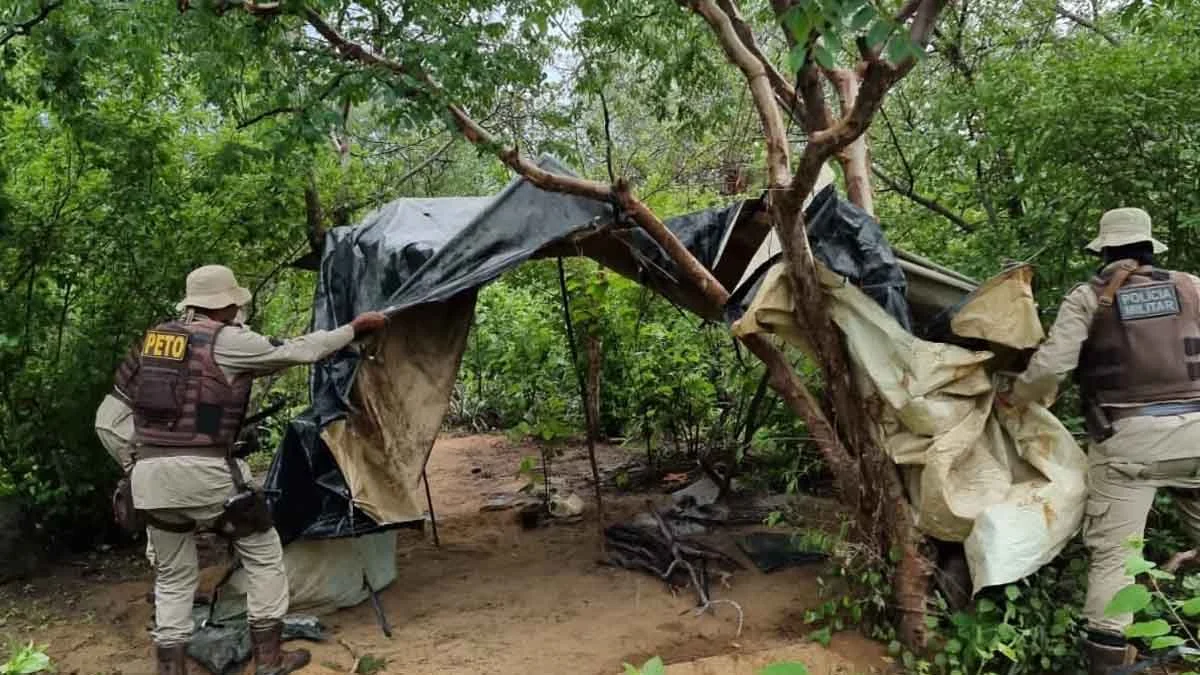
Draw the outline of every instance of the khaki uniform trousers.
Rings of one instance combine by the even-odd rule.
[[[1131,540],[1143,538],[1146,522],[1157,491],[1161,488],[1171,489],[1184,526],[1193,541],[1200,546],[1200,414],[1164,417],[1134,417],[1116,422],[1114,435],[1105,441],[1094,445],[1089,454],[1088,496],[1083,527],[1084,541],[1092,553],[1084,615],[1091,629],[1119,633],[1132,622],[1132,615],[1105,616],[1105,609],[1117,592],[1135,581],[1125,573],[1125,562],[1134,552],[1127,546]]]
[[[155,643],[160,646],[184,645],[190,640],[193,630],[192,608],[199,577],[199,568],[194,533],[175,533],[148,526],[146,531],[155,551]],[[289,590],[279,536],[273,528],[266,532],[255,534],[236,540],[234,544],[245,569],[248,583],[247,604],[249,623],[253,626],[284,618],[288,608]],[[203,528],[210,526],[222,512],[222,504],[203,507],[151,510],[152,514],[166,521],[194,520]]]

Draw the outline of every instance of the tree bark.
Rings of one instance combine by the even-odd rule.
[[[848,199],[874,216],[874,197],[870,177],[870,169],[869,150],[865,133],[838,151],[837,158],[842,168]],[[853,108],[857,100],[860,83],[858,73],[854,70],[841,68],[828,71],[827,76],[834,85],[839,97],[843,114],[848,114]]]
[[[587,434],[592,442],[597,442],[601,441],[600,406],[602,355],[602,340],[590,331],[585,337],[587,357],[587,404],[591,410],[586,417],[588,424]]]

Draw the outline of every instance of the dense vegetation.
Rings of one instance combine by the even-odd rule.
[[[469,147],[402,83],[386,86],[322,52],[297,23],[238,14],[178,13],[174,3],[103,0],[11,0],[0,5],[0,303],[0,493],[18,497],[44,546],[89,545],[107,535],[106,493],[117,473],[92,433],[92,417],[120,355],[145,325],[171,312],[190,267],[217,261],[230,265],[258,294],[251,321],[268,334],[294,334],[306,328],[313,279],[287,265],[310,250],[306,188],[321,201],[326,226],[348,223],[395,196],[493,194],[511,177],[503,165]],[[1200,68],[1200,11],[1193,2],[958,2],[945,14],[924,60],[894,91],[869,132],[878,214],[892,242],[982,279],[1010,260],[1031,260],[1039,266],[1038,296],[1049,317],[1059,297],[1095,263],[1079,252],[1104,208],[1137,204],[1152,213],[1174,268],[1200,268]],[[765,180],[753,106],[704,25],[674,3],[517,0],[473,2],[330,2],[313,3],[364,38],[424,67],[488,126],[524,147],[553,152],[586,177],[629,176],[655,211],[667,216],[755,194]],[[800,423],[768,393],[754,406],[763,368],[733,346],[725,330],[708,325],[587,261],[568,261],[567,270],[577,332],[603,344],[601,432],[659,452],[761,458],[777,488],[823,474]],[[546,260],[518,270],[484,291],[455,401],[454,422],[554,439],[581,431],[583,418],[561,319],[555,266]],[[293,373],[271,384],[302,405],[305,375]],[[391,35],[369,33],[373,13],[404,14]],[[768,2],[746,2],[742,12],[759,24],[770,22]],[[1069,589],[1037,597],[1048,603],[1071,599]],[[766,44],[786,64],[787,44]]]

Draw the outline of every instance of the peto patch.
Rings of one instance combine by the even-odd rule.
[[[141,356],[179,361],[183,361],[186,357],[189,334],[185,333],[168,332],[152,330],[147,333],[142,349]]]
[[[1132,321],[1177,315],[1181,312],[1177,289],[1174,283],[1163,283],[1125,288],[1118,291],[1115,297],[1120,321]]]

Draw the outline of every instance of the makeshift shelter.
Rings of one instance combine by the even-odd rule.
[[[623,220],[610,204],[541,190],[519,177],[495,197],[399,199],[370,214],[360,225],[329,231],[320,263],[312,329],[334,328],[364,310],[384,310],[393,316],[386,332],[360,350],[349,348],[312,369],[310,409],[291,423],[266,479],[267,487],[280,492],[273,511],[285,546],[295,607],[336,607],[363,601],[368,592],[395,579],[393,528],[424,522],[421,473],[445,415],[472,320],[477,288],[532,257],[586,255],[707,319],[734,321],[737,332],[769,331],[803,348],[787,309],[790,301],[778,261],[779,247],[758,199],[669,219],[667,226],[724,286],[737,290],[728,308],[713,307],[645,233]],[[811,245],[833,292],[835,320],[846,334],[859,378],[886,400],[884,446],[907,470],[919,523],[932,535],[966,543],[976,586],[1015,580],[1055,555],[1078,524],[1083,501],[1074,473],[1083,454],[1053,416],[1038,410],[1036,424],[1004,423],[991,414],[991,382],[984,369],[993,354],[917,339],[945,327],[967,328],[959,337],[997,341],[1019,350],[1036,344],[1041,326],[1025,322],[1020,340],[996,336],[1014,310],[1027,320],[1033,307],[1026,277],[1010,274],[976,292],[974,281],[920,258],[890,249],[876,220],[837,196],[828,170],[806,210]],[[553,173],[570,174],[552,158],[542,157],[538,165]],[[1057,515],[1033,523],[1034,501]],[[1027,539],[1015,543],[1006,528],[1015,523]],[[1029,443],[1047,443],[1050,451],[1034,458]]]

